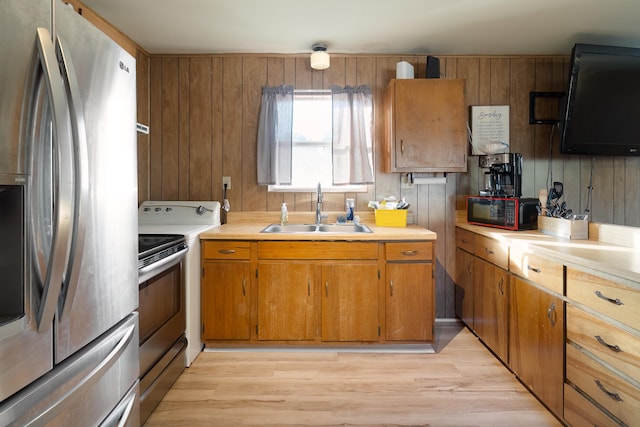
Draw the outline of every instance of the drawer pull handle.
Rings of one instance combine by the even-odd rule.
[[[464,238],[461,240],[463,244],[471,243],[470,242],[470,240],[469,240],[465,238]]]
[[[485,248],[485,251],[487,255],[491,255],[494,254],[494,251],[488,248]]]
[[[548,309],[547,314],[547,316],[550,321],[552,326],[555,326],[557,319],[557,315],[555,311],[555,303],[552,302]]]
[[[235,254],[236,252],[236,250],[232,249],[221,249],[217,251],[221,254],[228,255]]]
[[[617,298],[615,299],[610,298],[604,295],[598,290],[596,292],[595,290],[595,295],[602,299],[603,299],[613,304],[618,305],[624,305],[621,301],[621,300]]]
[[[327,298],[328,296],[328,291],[329,285],[328,287],[328,282],[325,282],[325,293]]]
[[[622,402],[623,400],[618,393],[608,391],[602,384],[598,379],[594,380],[594,381],[600,390],[612,399],[618,402]]]
[[[404,142],[401,138],[400,143],[400,151],[403,156],[404,153]]]
[[[418,254],[420,252],[416,250],[403,250],[405,251],[401,251],[401,254],[405,256],[414,256]]]
[[[498,288],[501,295],[504,295],[504,277],[501,277],[499,282],[498,283]]]
[[[472,263],[470,260],[467,264],[467,270],[468,274],[471,274],[472,272]]]
[[[527,265],[527,269],[532,271],[536,273],[540,273],[543,271],[539,268],[532,267],[529,265]]]
[[[242,290],[243,296],[246,296],[246,279],[243,278],[242,285]]]
[[[310,281],[308,278],[308,287],[307,285],[308,289],[308,296],[310,296]]]
[[[394,281],[390,280],[390,296],[393,296],[393,282]]]
[[[613,345],[609,344],[598,335],[594,337],[600,344],[606,347],[615,352],[622,352],[621,348],[617,345]]]

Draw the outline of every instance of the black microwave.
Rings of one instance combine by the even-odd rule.
[[[528,230],[537,229],[537,224],[538,210],[537,212],[538,199],[532,198],[494,197],[476,196],[467,196],[467,219],[468,223],[510,230]]]

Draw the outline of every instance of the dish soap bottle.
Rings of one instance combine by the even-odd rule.
[[[286,203],[282,203],[281,211],[280,224],[282,226],[286,225],[288,222],[288,211]]]

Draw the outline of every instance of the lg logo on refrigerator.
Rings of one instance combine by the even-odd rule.
[[[129,72],[129,67],[121,61],[120,60],[119,65],[120,69],[127,72],[128,74]]]

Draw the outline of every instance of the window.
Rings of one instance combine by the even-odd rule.
[[[323,192],[367,192],[366,184],[358,185],[347,185],[333,186],[332,181],[332,96],[330,90],[295,90],[293,97],[292,152],[292,185],[268,185],[268,191],[295,192],[315,192],[319,181],[322,186]]]

